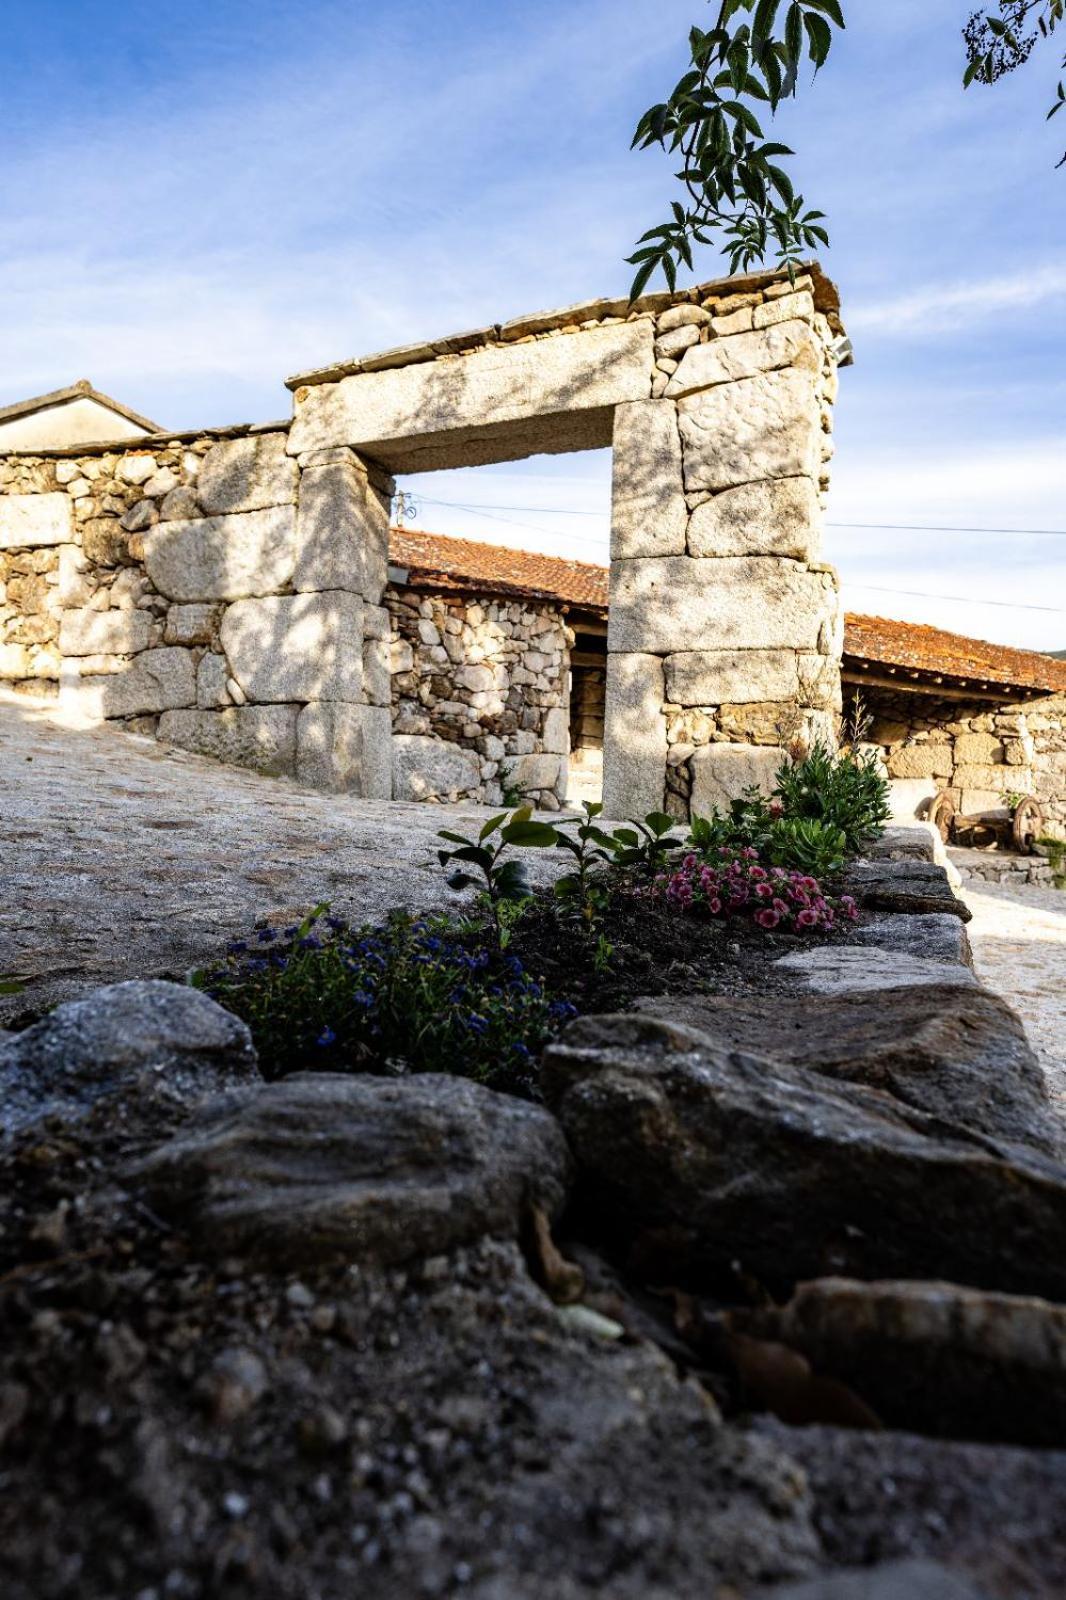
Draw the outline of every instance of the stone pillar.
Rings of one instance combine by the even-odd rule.
[[[326,670],[313,687],[297,720],[297,778],[311,786],[385,799],[392,796],[391,687],[389,668],[390,621],[383,603],[387,580],[389,509],[393,482],[346,446],[310,452],[301,456],[296,522],[296,558],[293,588],[306,604],[313,596],[325,613],[317,654]]]
[[[672,305],[658,316],[649,399],[620,405],[615,412],[604,797],[606,814],[621,818],[664,807],[680,818],[722,807],[751,784],[767,788],[790,747],[835,735],[840,706],[841,613],[835,573],[821,561],[821,515],[835,379],[828,322],[815,308],[809,279],[772,283],[749,292]]]

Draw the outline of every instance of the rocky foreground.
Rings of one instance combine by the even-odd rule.
[[[1028,1600],[1066,1593],[1066,1164],[1040,1072],[1014,1014],[974,983],[962,924],[939,868],[906,859],[855,869],[867,912],[852,947],[787,956],[764,1006],[747,997],[657,996],[620,1015],[580,1019],[545,1056],[540,1106],[456,1078],[301,1075],[264,1083],[245,1026],[197,991],[155,981],[113,984],[0,1041],[0,1572],[5,1600],[351,1600],[351,1596],[649,1600]]]

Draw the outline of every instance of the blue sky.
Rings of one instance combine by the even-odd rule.
[[[699,0],[487,0],[441,7],[418,0],[306,0],[300,5],[226,0],[188,15],[106,0],[8,0],[5,9],[5,158],[0,168],[0,402],[84,377],[172,427],[285,416],[284,374],[339,357],[625,288],[633,239],[663,215],[671,192],[668,161],[627,150],[635,117],[670,87],[682,66],[687,26],[712,14]],[[851,608],[910,618],[1038,648],[1066,648],[1066,540],[1028,535],[879,532],[834,524],[925,523],[996,529],[1066,529],[1066,172],[1054,172],[1066,126],[1042,120],[1057,73],[1049,50],[995,90],[961,90],[961,25],[969,4],[851,0],[849,28],[819,82],[779,119],[806,196],[829,214],[833,245],[823,260],[840,285],[858,364],[842,375],[829,538]],[[597,559],[605,553],[609,462],[599,453],[412,480],[422,525]],[[721,264],[707,252],[698,276],[713,277]]]

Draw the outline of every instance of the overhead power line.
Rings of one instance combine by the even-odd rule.
[[[828,521],[824,526],[842,530],[887,531],[909,531],[1031,537],[1066,537],[1066,529],[976,527],[960,525],[896,524]],[[424,504],[441,506],[473,512],[514,512],[526,514],[592,517],[605,520],[610,516],[608,512],[583,509],[486,503],[471,504],[418,496]]]
[[[919,591],[900,590],[895,588],[866,584],[845,578],[842,582],[844,586],[861,590],[865,592],[875,592],[893,595],[999,607],[1010,609],[1022,609],[1066,615],[1066,608],[1043,606],[1024,603],[944,594]]]
[[[911,531],[998,535],[1066,537],[1066,530],[1032,529],[978,528],[953,525],[947,526],[919,524],[888,524],[827,522],[825,526],[837,529],[853,529],[891,531]]]

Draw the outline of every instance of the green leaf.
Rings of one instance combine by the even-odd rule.
[[[554,847],[559,836],[557,828],[551,824],[526,820],[517,822],[513,821],[501,830],[502,836],[509,845],[526,848],[537,848]]]
[[[675,824],[675,819],[663,812],[653,812],[647,814],[643,820],[646,826],[656,838],[660,838],[671,831]]]
[[[809,56],[817,68],[821,67],[827,59],[832,42],[832,33],[828,23],[818,15],[806,14],[804,20],[809,42]]]
[[[652,257],[641,264],[632,282],[629,293],[629,302],[631,303],[637,299],[645,287],[656,265],[656,258]]]
[[[801,55],[803,43],[803,12],[797,0],[793,0],[787,15],[785,33],[785,44],[788,55],[791,72],[794,74]]]

